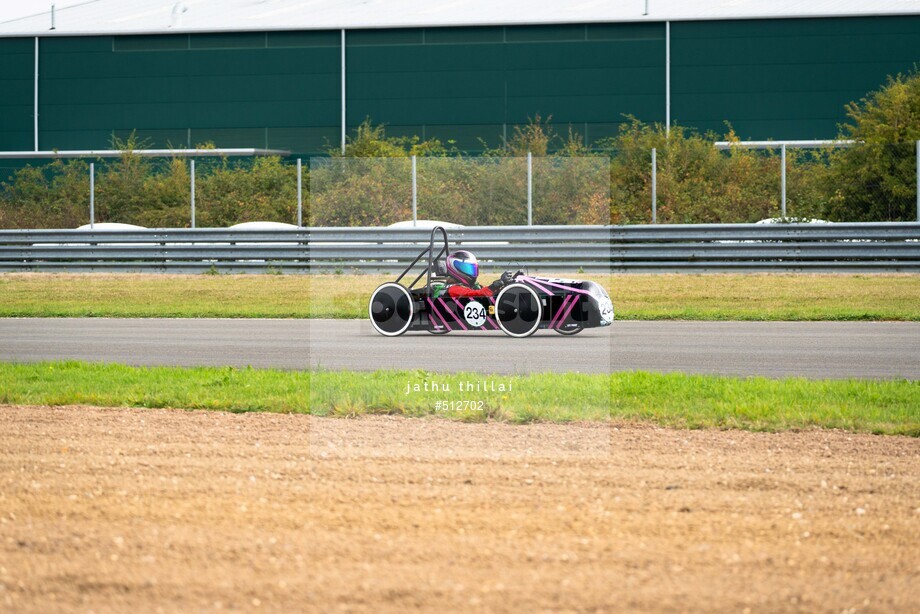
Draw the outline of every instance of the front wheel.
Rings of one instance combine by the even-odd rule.
[[[534,289],[522,283],[513,283],[504,287],[496,297],[495,308],[496,321],[503,332],[510,336],[520,338],[527,337],[533,334],[539,327],[543,313],[542,302]]]
[[[553,329],[558,333],[565,336],[570,336],[575,335],[583,331],[585,328],[580,326],[575,328],[569,329]]]
[[[413,300],[408,290],[404,287],[395,283],[385,283],[377,288],[371,296],[368,307],[369,317],[372,325],[377,332],[386,336],[398,336],[405,332],[410,326],[414,313]]]

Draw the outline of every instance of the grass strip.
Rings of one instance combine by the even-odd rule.
[[[375,287],[394,276],[372,275],[224,275],[0,273],[0,317],[197,317],[366,318],[367,300]],[[617,275],[574,274],[570,277],[596,280],[609,290],[619,319],[658,320],[897,320],[920,321],[920,274],[639,274]],[[488,283],[498,272],[481,276]]]
[[[540,374],[521,376],[485,376],[477,374],[437,374],[421,371],[350,372],[346,371],[289,371],[265,369],[145,367],[70,361],[21,364],[0,363],[0,403],[53,405],[80,404],[101,406],[160,407],[221,410],[311,413],[328,416],[350,416],[366,414],[433,415],[468,421],[499,420],[512,422],[598,420],[644,421],[677,428],[732,428],[763,431],[777,431],[817,427],[883,434],[920,436],[920,382],[901,380],[826,380],[747,378],[638,372],[624,372],[607,375],[565,374]],[[437,400],[483,399],[483,411],[434,411]],[[512,386],[508,392],[459,392],[459,383],[486,381]],[[408,387],[427,384],[451,385],[450,392],[406,392]]]

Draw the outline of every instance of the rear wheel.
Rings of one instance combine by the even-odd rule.
[[[498,325],[507,335],[520,338],[532,335],[539,327],[543,311],[541,302],[535,290],[528,286],[520,283],[512,283],[502,289],[497,296],[495,314]]]
[[[413,301],[411,296],[406,288],[396,283],[385,283],[377,288],[373,293],[370,299],[368,308],[370,321],[377,332],[386,336],[399,336],[407,330],[414,314]]]

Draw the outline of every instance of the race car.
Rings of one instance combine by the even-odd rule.
[[[370,322],[377,332],[386,336],[397,336],[409,331],[426,331],[433,334],[443,334],[459,331],[501,331],[510,337],[525,338],[542,329],[549,329],[563,335],[576,335],[586,328],[610,326],[614,319],[613,303],[604,288],[595,282],[532,276],[523,270],[507,271],[489,287],[483,288],[476,283],[478,264],[470,251],[450,252],[446,230],[438,225],[432,231],[429,244],[395,281],[382,284],[371,295],[368,306]],[[400,282],[421,261],[427,265],[407,287]],[[437,233],[444,239],[442,244],[435,254]],[[425,281],[423,286],[416,287],[423,277]]]

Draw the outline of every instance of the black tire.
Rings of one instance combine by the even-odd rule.
[[[563,329],[553,329],[558,333],[565,336],[572,336],[577,334],[583,331],[585,327],[579,327],[572,329],[565,330]]]
[[[531,336],[539,327],[542,319],[543,311],[541,300],[534,289],[522,283],[513,283],[506,286],[499,292],[495,302],[495,311],[496,321],[503,332],[512,337],[521,338]]]
[[[414,301],[406,288],[396,283],[384,283],[373,292],[368,305],[368,314],[372,325],[377,332],[386,336],[397,336],[402,334],[409,328],[414,314]]]

